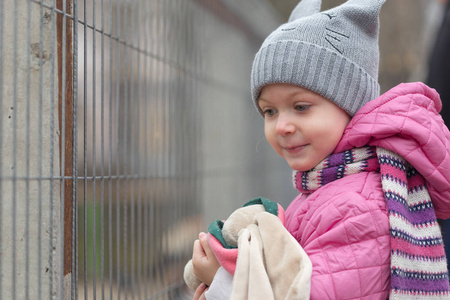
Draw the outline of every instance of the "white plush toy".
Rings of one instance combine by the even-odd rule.
[[[285,227],[285,216],[283,208],[278,204],[264,198],[258,198],[249,202],[229,216],[225,222],[215,221],[209,225],[207,238],[208,244],[223,269],[233,276],[233,288],[229,299],[261,299],[265,298],[306,300],[310,299],[310,292],[312,269],[312,264],[307,254],[298,242]],[[185,266],[184,278],[187,284],[192,290],[196,290],[201,283],[194,274],[191,260]],[[254,282],[259,282],[256,288]]]
[[[228,246],[231,248],[236,248],[238,243],[239,231],[249,225],[254,223],[254,218],[256,214],[262,212],[266,211],[265,207],[261,204],[256,204],[239,208],[231,214],[227,220],[223,223],[222,232],[223,238]],[[184,279],[189,288],[195,291],[201,282],[195,275],[193,269],[192,260],[189,260],[184,269]]]

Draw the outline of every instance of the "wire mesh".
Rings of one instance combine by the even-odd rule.
[[[254,110],[248,99],[248,73],[236,77],[232,64],[248,71],[252,56],[260,41],[260,34],[223,1],[189,0],[0,0],[0,299],[178,299],[188,295],[182,279],[183,267],[191,255],[193,239],[204,226],[203,210],[211,197],[211,187],[208,149],[221,143],[215,140],[204,143],[205,127],[222,130],[213,119],[224,114],[216,112],[218,105],[227,110],[245,98],[245,110]],[[245,66],[239,60],[220,68],[212,62],[218,58],[237,56],[245,52]],[[236,149],[253,147],[242,133]],[[224,48],[223,32],[233,38]],[[241,166],[247,169],[258,162],[250,160]],[[215,106],[203,106],[205,102],[215,97]],[[239,176],[246,177],[255,169],[249,168]],[[253,120],[247,120],[247,134],[251,131]],[[227,120],[234,131],[238,123]],[[250,183],[249,190],[259,178],[255,177]],[[218,176],[213,185],[222,185]],[[215,203],[224,203],[220,196]],[[221,69],[212,76],[214,68]],[[239,191],[234,183],[230,188]],[[229,106],[222,106],[231,99]]]
[[[153,299],[175,298],[182,286],[181,277],[183,265],[188,257],[192,241],[186,239],[190,230],[196,231],[199,227],[196,160],[198,139],[197,130],[198,106],[195,86],[200,76],[200,57],[192,43],[201,43],[201,8],[191,1],[85,1],[79,3],[78,40],[78,74],[84,74],[78,81],[78,131],[77,150],[82,158],[78,163],[78,195],[78,233],[79,269],[80,289],[78,297],[87,299],[91,297]]]

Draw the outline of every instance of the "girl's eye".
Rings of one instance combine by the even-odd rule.
[[[269,116],[269,117],[274,115],[276,112],[276,110],[275,109],[267,108],[263,110],[264,117],[265,116]]]
[[[311,105],[297,104],[299,105],[295,105],[295,108],[296,110],[301,112],[307,110],[310,106]]]

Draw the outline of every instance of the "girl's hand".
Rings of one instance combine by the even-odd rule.
[[[194,273],[197,277],[199,279],[208,286],[210,286],[216,273],[220,266],[218,261],[208,244],[207,239],[207,235],[202,232],[199,235],[199,239],[194,242],[192,262],[193,266]]]
[[[205,283],[201,283],[197,288],[193,297],[193,300],[206,300],[205,294],[208,289],[208,288]]]

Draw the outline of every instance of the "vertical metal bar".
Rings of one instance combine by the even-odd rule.
[[[195,101],[195,111],[199,116],[203,115],[201,103],[199,99],[199,90],[201,90],[204,83],[199,80],[195,80],[194,83],[195,85],[191,94],[192,99]],[[202,24],[206,23],[205,10],[203,8],[199,10],[201,15],[200,21],[196,20],[200,25],[197,25],[200,37],[200,45],[197,46],[201,49],[205,49],[205,39],[206,35],[204,31],[206,30],[204,25]],[[199,142],[196,145],[195,166],[196,168],[200,167],[197,161],[198,155],[197,156],[198,149],[197,147],[199,143],[202,143],[201,138],[201,129],[202,131],[201,122],[196,122],[196,126],[194,128],[195,135],[194,136],[195,140]],[[199,51],[193,53],[194,61],[194,69],[201,79],[203,77],[201,61],[201,57],[202,53]],[[195,187],[201,192],[201,186],[202,180],[195,176]],[[195,204],[199,207],[201,207],[201,199],[200,195],[196,192],[195,196],[196,202]]]
[[[165,1],[165,16],[164,20],[165,26],[164,33],[166,42],[165,46],[166,60],[170,63],[165,66],[166,73],[165,80],[169,83],[165,85],[165,146],[165,152],[167,155],[166,171],[167,175],[165,182],[165,191],[167,194],[168,199],[167,216],[165,216],[165,226],[172,224],[172,216],[174,212],[174,203],[175,177],[172,168],[173,163],[172,162],[174,154],[172,147],[173,140],[172,131],[172,126],[171,121],[175,122],[179,121],[173,118],[171,106],[172,106],[172,99],[173,89],[176,89],[176,84],[173,83],[172,78],[174,65],[172,65],[173,58],[172,53],[171,23],[173,22],[170,12],[173,1]],[[168,286],[173,286],[174,282],[173,274],[174,270],[174,263],[173,260],[169,263],[171,267],[166,270],[168,281]],[[168,244],[171,237],[167,235],[166,240],[166,251],[171,251]],[[173,287],[168,291],[168,295],[171,299],[174,297],[173,292]],[[169,235],[169,230],[167,234]]]
[[[160,249],[160,239],[162,238],[159,226],[160,217],[159,206],[164,201],[158,201],[160,198],[161,183],[160,176],[160,163],[162,162],[157,160],[157,155],[154,155],[154,160],[155,168],[154,172],[155,180],[155,184],[153,213],[150,218],[154,221],[152,233],[158,237],[158,240],[153,243],[154,256],[154,260],[156,280],[157,284],[161,284],[162,277],[159,259],[156,261],[156,255],[161,252]],[[162,136],[161,131],[161,121],[162,115],[160,107],[161,107],[161,90],[160,77],[162,72],[161,62],[157,62],[154,74],[155,76],[155,111],[154,118],[156,119],[154,123],[157,131],[153,137],[155,146],[152,150],[158,154],[161,152],[160,146],[161,142],[158,138]],[[161,5],[161,0],[156,0],[156,8],[157,12],[155,14],[156,20],[155,31],[155,39],[157,39],[155,43],[155,52],[157,56],[161,56],[162,52],[160,49],[161,42],[161,20],[162,16]],[[158,156],[162,159],[162,154]]]
[[[18,34],[18,4],[16,0],[14,3],[14,22],[13,61],[14,70],[13,79],[13,93],[12,98],[13,107],[12,105],[13,133],[12,141],[13,146],[12,169],[13,167],[12,196],[12,214],[13,218],[12,225],[12,265],[13,263],[12,272],[12,296],[14,300],[16,297],[17,263],[17,245],[16,241],[17,233],[17,195],[16,191],[17,187],[17,117],[17,86],[18,80],[17,69],[17,60],[18,42],[17,38]]]
[[[105,232],[105,216],[104,212],[105,208],[105,196],[104,194],[105,182],[104,178],[105,174],[104,166],[105,158],[105,78],[104,76],[105,66],[104,62],[105,58],[105,47],[104,43],[105,33],[105,12],[104,0],[101,0],[101,222],[101,288],[101,296],[102,300],[105,299]]]
[[[136,206],[135,197],[135,163],[134,165],[135,158],[136,146],[134,137],[135,135],[135,124],[136,118],[132,117],[136,113],[135,106],[136,101],[134,92],[135,88],[134,67],[134,53],[139,57],[139,52],[130,49],[130,84],[129,90],[130,90],[129,96],[130,110],[129,114],[130,116],[129,120],[130,124],[130,146],[128,153],[131,153],[129,172],[132,175],[129,181],[130,195],[130,228],[129,232],[130,238],[130,268],[131,282],[130,287],[132,300],[134,299],[135,293],[135,241],[135,204]],[[135,38],[136,32],[134,26],[134,21],[135,17],[134,14],[135,10],[133,5],[134,1],[130,1],[130,6],[129,18],[131,24],[126,23],[126,27],[129,31],[132,37],[130,43],[134,47],[135,45],[134,36]]]
[[[137,286],[136,282],[137,278],[136,269],[136,235],[137,231],[136,224],[136,209],[137,205],[136,192],[136,182],[140,179],[136,167],[136,156],[139,150],[139,145],[137,144],[136,135],[139,125],[139,116],[137,108],[139,99],[137,98],[138,90],[139,73],[135,73],[140,69],[136,62],[138,61],[141,54],[138,44],[139,39],[136,19],[138,18],[136,15],[138,3],[139,0],[130,1],[129,23],[126,24],[130,31],[132,49],[130,49],[130,94],[130,111],[129,115],[130,119],[130,141],[131,149],[129,149],[130,155],[129,166],[131,177],[129,182],[130,194],[130,228],[129,233],[130,239],[130,268],[131,282],[130,286],[132,299],[135,299]]]
[[[184,194],[190,192],[186,188],[185,179],[186,181],[186,166],[190,163],[192,143],[187,144],[189,140],[188,138],[192,133],[189,127],[189,122],[186,122],[190,115],[189,103],[190,99],[187,96],[187,89],[186,78],[188,75],[184,72],[179,72],[178,79],[181,87],[178,98],[182,98],[184,100],[183,113],[184,111],[182,127],[185,133],[181,132],[179,133],[178,137],[180,145],[184,145],[179,156],[178,162],[180,165],[180,169],[178,173],[178,180],[179,184],[178,193],[175,198],[178,200],[179,212],[179,218],[187,219],[187,212],[182,210],[185,207],[183,197]],[[184,1],[178,0],[178,8],[180,12],[179,31],[182,34],[183,23],[187,21],[185,14],[186,7],[188,3]],[[181,270],[183,270],[186,259],[184,252],[179,253],[178,261],[180,273],[178,278],[182,278]],[[182,60],[182,53],[188,51],[183,51],[178,46],[176,54],[178,63],[186,67],[187,63]],[[187,152],[184,150],[188,147]],[[182,36],[178,37],[182,40]],[[186,47],[184,43],[182,47]],[[192,201],[191,197],[190,201]]]
[[[112,49],[113,42],[111,38],[109,40],[109,147],[108,170],[109,179],[108,184],[108,210],[109,208],[108,217],[109,241],[108,245],[109,251],[109,286],[110,300],[114,299],[113,298],[113,257],[112,253],[113,249],[113,234],[112,211],[113,204],[112,185],[112,164],[113,142],[113,99],[113,47]],[[112,0],[109,0],[109,31],[112,37],[113,27],[112,22],[113,18],[112,7]]]
[[[116,248],[117,258],[117,296],[119,300],[120,300],[120,258],[121,254],[120,247],[120,188],[121,181],[119,177],[120,177],[120,166],[119,159],[116,159],[115,163],[116,165],[117,178],[116,189],[116,223],[116,242],[117,250]],[[120,72],[121,74],[120,61],[121,56],[120,49],[120,44],[121,43],[117,42],[117,51],[116,55],[117,57],[116,66],[117,64],[116,75],[116,141],[117,157],[120,153],[120,132],[119,127],[120,113]],[[121,36],[120,25],[120,1],[117,4],[117,36],[120,41]]]
[[[0,88],[1,86],[0,95],[0,113],[3,112],[3,93],[4,89],[3,88],[4,84],[3,79],[3,65],[4,33],[4,11],[5,5],[4,0],[0,0]],[[3,201],[3,193],[0,193],[0,240],[2,240],[2,236],[3,228],[1,220],[3,220],[3,209],[2,205]],[[3,120],[0,120],[0,155],[2,155],[3,147]],[[0,160],[0,179],[3,175],[3,163],[1,158]],[[4,180],[0,180],[0,190],[3,191],[4,189],[3,184]],[[3,269],[2,257],[0,255],[0,270]],[[2,280],[0,280],[0,294],[3,289]],[[0,251],[4,252],[3,251],[4,245],[0,245]]]
[[[155,201],[157,201],[158,206],[156,211],[157,218],[155,218],[156,224],[155,228],[157,233],[164,233],[162,230],[162,215],[164,212],[161,207],[166,204],[165,201],[161,201],[164,196],[164,186],[165,182],[164,173],[164,163],[166,158],[165,154],[164,141],[165,136],[164,127],[164,97],[165,93],[164,88],[165,70],[166,64],[163,62],[159,64],[160,70],[157,74],[159,83],[158,88],[158,112],[160,115],[158,120],[159,132],[158,150],[160,155],[159,161],[157,163],[158,169],[157,167],[156,174],[159,182],[157,188],[157,193]],[[164,50],[164,41],[165,37],[164,32],[164,0],[159,0],[160,15],[158,24],[159,28],[158,32],[160,40],[158,50],[158,55],[164,59],[165,59]],[[157,267],[158,275],[161,283],[167,285],[163,272],[162,264],[158,259]],[[161,255],[164,251],[163,245],[164,237],[161,237],[161,241],[157,248],[158,249],[157,256]]]
[[[89,299],[88,296],[88,266],[87,262],[88,248],[88,215],[87,211],[88,207],[87,196],[87,165],[88,167],[87,160],[87,97],[87,58],[88,60],[87,51],[87,2],[88,1],[84,0],[84,4],[83,8],[84,10],[83,16],[84,26],[84,41],[83,45],[84,57],[83,55],[84,71],[83,78],[84,82],[83,89],[83,107],[84,111],[83,118],[84,118],[83,125],[83,148],[84,176],[83,180],[84,186],[83,194],[84,212],[84,286],[85,300]]]
[[[73,127],[66,126],[66,134],[69,129],[73,139],[73,151],[70,157],[71,164],[65,166],[66,170],[70,168],[70,173],[66,176],[66,185],[70,185],[67,182],[71,180],[70,189],[71,198],[64,198],[64,227],[65,231],[64,242],[64,272],[69,272],[64,275],[61,288],[63,289],[65,285],[65,280],[66,276],[70,276],[70,291],[71,299],[78,299],[78,272],[79,268],[78,261],[78,243],[79,239],[78,230],[78,186],[77,153],[76,149],[78,144],[77,139],[77,127],[76,123],[77,117],[77,101],[72,102],[70,107],[66,106],[66,109],[71,109],[74,123]],[[74,79],[73,94],[74,98],[77,99],[77,78],[74,74],[73,81]],[[74,61],[73,66],[74,73],[76,72],[77,62],[76,63],[77,55],[75,52],[73,57]],[[73,23],[75,24],[74,28],[78,27],[76,21]],[[77,42],[75,42],[73,47],[77,47]],[[66,263],[71,263],[68,267]],[[74,37],[78,36],[75,33]],[[66,296],[67,292],[63,294]],[[64,193],[68,194],[69,192]]]
[[[96,223],[96,159],[96,76],[97,78],[96,69],[96,4],[95,0],[92,3],[93,24],[92,35],[92,101],[92,157],[93,155],[92,164],[92,174],[93,178],[92,183],[92,218],[93,218],[92,222],[93,234],[92,238],[93,266],[93,273],[92,277],[93,283],[93,299],[96,300],[96,293],[97,289],[96,284],[96,276],[97,278],[96,269],[97,262],[96,257],[96,232],[97,228]],[[87,76],[85,72],[85,77]]]
[[[174,97],[173,106],[173,110],[174,118],[179,120],[181,124],[178,125],[179,130],[177,131],[173,125],[173,136],[175,137],[174,150],[176,152],[175,161],[175,174],[174,174],[177,186],[174,193],[175,209],[174,220],[183,220],[184,218],[182,209],[180,203],[181,199],[182,179],[183,168],[185,164],[185,158],[189,153],[190,149],[188,144],[183,143],[183,133],[189,134],[184,121],[186,117],[186,111],[185,107],[186,103],[186,99],[183,95],[182,90],[184,91],[183,74],[179,69],[174,71],[175,81],[178,86]],[[186,66],[186,64],[180,61],[179,57],[180,53],[180,46],[179,44],[182,39],[180,33],[182,29],[181,24],[183,13],[183,7],[182,2],[176,1],[174,4],[174,8],[178,13],[176,21],[175,31],[177,35],[174,34],[174,41],[178,43],[174,48],[175,66]],[[182,254],[178,250],[175,259],[177,267],[175,277],[178,282],[181,275],[177,272],[181,272]],[[177,109],[175,102],[177,99],[180,103],[181,107]],[[182,113],[180,119],[175,115],[181,111]]]
[[[172,206],[172,211],[170,221],[171,225],[182,220],[176,217],[180,214],[178,214],[177,200],[177,196],[179,189],[179,183],[177,171],[179,164],[178,155],[184,147],[184,145],[177,145],[177,135],[175,131],[177,127],[182,131],[182,118],[178,118],[177,112],[175,109],[175,100],[181,87],[177,73],[181,70],[176,57],[177,47],[176,41],[177,33],[177,20],[178,14],[175,0],[168,3],[170,5],[169,9],[174,11],[171,15],[168,33],[171,38],[168,42],[168,47],[172,50],[170,60],[173,62],[168,70],[169,72],[169,79],[173,85],[168,91],[168,106],[169,114],[168,118],[169,128],[169,143],[168,147],[170,155],[168,167],[169,171],[171,174],[171,179],[168,185],[174,187],[173,189],[169,189]],[[175,284],[172,295],[175,299],[178,289],[177,280],[178,276],[177,272],[178,268],[178,253],[177,249],[174,249],[172,275],[172,284]],[[183,100],[180,99],[178,108],[183,109]]]
[[[77,1],[75,1],[73,5],[73,60],[72,64],[73,74],[73,101],[72,105],[73,113],[72,117],[74,125],[72,129],[73,148],[74,150],[72,154],[72,168],[70,177],[72,182],[72,197],[71,208],[72,219],[70,220],[71,230],[67,234],[71,236],[71,253],[69,254],[71,258],[71,268],[72,272],[70,289],[71,287],[71,299],[74,300],[78,298],[77,289],[78,291],[78,254],[77,256],[78,234],[77,222],[78,216],[77,189],[78,185],[77,176],[77,160],[76,156],[77,152],[77,112],[76,108],[78,101],[77,63],[78,61],[78,16]],[[66,219],[68,223],[70,221]]]
[[[42,270],[42,225],[41,227],[42,221],[42,192],[43,158],[42,140],[43,132],[43,84],[42,80],[43,76],[42,71],[42,67],[39,70],[39,147],[38,145],[39,151],[39,171],[38,178],[39,186],[38,184],[39,202],[39,218],[38,241],[38,258],[39,256],[38,265],[38,270]],[[43,7],[41,4],[40,9],[40,26],[39,57],[39,65],[42,66],[43,51],[43,14]],[[38,276],[38,290],[39,300],[43,299],[42,298],[42,281],[41,276]]]
[[[141,117],[142,113],[141,109],[142,95],[141,88],[142,90],[142,78],[145,78],[142,73],[141,62],[141,57],[144,56],[139,53],[137,55],[137,107],[136,111],[137,117],[137,138],[136,149],[137,147],[136,155],[137,157],[134,165],[138,169],[134,171],[138,174],[137,189],[137,201],[136,210],[138,215],[137,218],[137,228],[136,232],[138,240],[137,243],[137,270],[136,274],[137,282],[137,287],[136,285],[138,299],[141,299],[141,282],[143,281],[142,264],[142,234],[143,230],[142,225],[142,215],[143,211],[142,200],[142,189],[143,175],[141,161],[140,159],[142,154],[141,152],[142,148],[141,139]],[[142,8],[141,5],[142,1],[138,0],[137,3],[137,28],[136,32],[137,38],[137,48],[142,50],[141,39],[141,29],[143,25],[141,18],[142,13],[141,12]]]
[[[66,135],[66,121],[65,117],[66,103],[66,96],[65,92],[66,88],[66,69],[65,71],[66,63],[66,24],[66,2],[63,0],[62,11],[63,9],[62,20],[62,32],[61,56],[57,58],[60,60],[60,65],[58,75],[60,75],[59,90],[58,100],[62,101],[58,105],[61,110],[60,116],[60,130],[61,134],[60,139],[61,139],[60,146],[60,159],[61,170],[60,174],[65,175]],[[63,229],[61,233],[61,254],[64,258],[64,226],[65,228],[64,219],[65,185],[66,182],[64,176],[62,176],[61,193],[61,210],[61,228]],[[64,271],[64,262],[63,262],[59,271],[60,272],[62,279],[65,274]],[[51,280],[52,292],[53,290],[53,264],[52,266],[52,273]],[[61,280],[60,291],[62,292],[64,287],[63,280]],[[51,204],[51,216],[53,216],[53,200]],[[53,181],[52,179],[50,191],[52,191]],[[52,171],[51,173],[53,177],[53,167],[51,167]],[[53,165],[53,156],[51,159]],[[53,258],[49,261],[53,262]],[[64,145],[64,148],[61,146]],[[53,145],[53,138],[52,143]]]
[[[30,95],[30,73],[32,72],[27,72],[26,87],[27,114],[26,117],[26,185],[26,199],[30,199],[30,131],[30,120],[31,116]],[[25,288],[25,299],[29,300],[30,294],[30,290],[29,286],[30,280],[30,216],[30,205],[26,205],[26,245],[25,243],[26,250],[26,256],[25,281],[26,279]],[[31,2],[28,2],[27,9],[27,45],[31,45],[31,33],[30,35],[31,27]],[[30,57],[30,53],[28,53],[27,58],[27,70],[30,70],[31,61]],[[1,33],[0,35],[0,44],[4,44],[1,38]],[[0,106],[0,112],[2,111],[1,104]],[[1,81],[0,82],[0,88],[2,88]],[[0,137],[2,134],[1,129],[0,131]],[[0,62],[2,59],[0,54],[0,56]],[[1,67],[0,70],[1,73]],[[1,154],[1,148],[0,151]]]
[[[174,220],[184,220],[183,212],[180,205],[181,193],[181,182],[184,163],[184,157],[188,155],[189,145],[182,143],[182,133],[186,132],[186,124],[184,123],[186,110],[185,107],[186,100],[183,96],[182,91],[184,87],[182,80],[184,73],[179,70],[175,70],[175,81],[178,86],[173,100],[179,99],[181,106],[180,110],[178,110],[175,103],[173,103],[173,110],[174,118],[178,119],[176,115],[180,111],[184,112],[179,119],[180,123],[177,127],[181,129],[178,132],[173,126],[173,136],[175,137],[174,150],[176,152],[175,159],[175,174],[177,187],[176,188],[174,197],[175,205],[175,209]],[[187,64],[180,62],[179,57],[180,50],[179,41],[181,40],[180,35],[181,28],[182,8],[179,0],[174,3],[174,8],[178,12],[178,16],[176,22],[175,30],[177,34],[174,38],[174,41],[179,43],[175,47],[174,59],[178,68],[181,68]],[[175,277],[178,282],[180,277],[178,273],[181,269],[181,259],[182,261],[181,253],[177,251],[175,259],[177,267]]]
[[[176,198],[178,190],[177,159],[178,153],[183,148],[182,144],[179,149],[175,147],[177,141],[174,129],[175,125],[179,128],[181,119],[176,117],[176,112],[174,109],[174,100],[180,87],[176,74],[179,69],[177,64],[175,52],[176,52],[176,22],[177,24],[175,1],[171,1],[167,3],[168,7],[167,33],[168,37],[168,47],[170,51],[169,60],[171,63],[168,67],[168,79],[171,83],[172,86],[167,86],[167,106],[168,114],[167,118],[168,128],[168,146],[169,159],[167,168],[168,168],[170,175],[170,179],[167,184],[169,188],[168,191],[171,205],[170,212],[169,224],[174,224],[182,219],[175,219],[178,214],[176,205],[177,201]],[[169,294],[169,296],[175,298],[175,294],[178,289],[177,283],[177,253],[175,252],[172,259],[172,267],[170,273],[171,283],[174,287]],[[182,100],[179,106],[182,110]],[[170,235],[167,240],[171,239]]]
[[[128,119],[129,97],[128,84],[129,80],[128,73],[128,65],[130,60],[128,56],[129,52],[128,46],[124,45],[123,50],[123,72],[126,75],[121,78],[123,86],[123,129],[123,151],[122,156],[124,181],[123,182],[123,217],[123,255],[123,278],[125,290],[125,300],[128,299],[129,286],[128,253],[128,207],[129,197],[128,199],[129,181],[127,178],[128,171],[128,163],[129,159],[127,155],[128,151],[128,127],[129,123]],[[128,2],[123,3],[123,39],[128,43],[127,37],[128,21]]]
[[[78,131],[77,127],[78,101],[78,1],[73,1],[73,17],[74,15],[73,24],[73,60],[72,64],[73,72],[72,71],[73,79],[73,100],[72,107],[73,114],[72,118],[73,122],[72,136],[73,144],[72,167],[71,178],[72,176],[72,204],[71,202],[72,210],[72,229],[70,233],[72,237],[72,247],[71,251],[72,263],[72,283],[71,287],[72,291],[71,296],[73,300],[78,298],[78,253],[77,249],[78,241],[78,174],[77,167],[78,163],[77,158]]]
[[[158,93],[159,91],[157,83],[158,62],[154,58],[150,58],[150,81],[155,84],[152,84],[153,91],[149,91],[150,97],[150,111],[152,118],[149,126],[154,129],[150,131],[149,135],[150,144],[149,142],[148,167],[148,171],[152,179],[152,188],[148,190],[149,204],[148,219],[150,223],[148,238],[150,250],[149,252],[149,274],[150,272],[149,282],[153,282],[154,286],[158,286],[159,277],[157,272],[158,268],[156,261],[154,258],[158,245],[156,240],[155,242],[156,222],[156,211],[157,183],[157,171],[158,166],[155,157],[157,146],[156,136],[159,129],[157,125],[158,119]],[[159,1],[155,0],[150,10],[153,20],[150,21],[152,32],[149,34],[150,42],[149,46],[152,53],[157,54],[158,45],[157,40],[158,36],[157,35],[159,27],[159,13],[158,8]],[[153,289],[149,289],[149,296],[151,297]]]
[[[163,64],[162,77],[164,83],[162,89],[163,113],[162,124],[163,122],[163,130],[162,139],[163,147],[161,152],[165,154],[165,160],[163,164],[164,179],[163,180],[163,192],[162,196],[168,197],[168,203],[164,202],[165,206],[162,214],[166,214],[170,207],[172,201],[170,192],[168,193],[170,189],[169,185],[171,178],[170,170],[169,167],[171,156],[169,145],[170,140],[169,131],[169,123],[168,121],[170,117],[168,109],[169,107],[169,93],[168,84],[170,72],[170,65],[166,63]],[[162,16],[162,39],[161,48],[165,61],[170,61],[170,49],[168,44],[169,38],[167,22],[168,20],[168,8],[167,1],[162,1],[162,7],[163,11]],[[169,269],[165,269],[161,268],[161,274],[166,279],[165,286],[171,286],[171,275]],[[161,254],[166,252],[168,249],[168,237],[166,236],[164,240],[163,248]],[[162,215],[160,226],[165,226],[170,216]],[[168,273],[165,277],[164,273]]]
[[[54,285],[57,285],[54,281],[55,268],[54,263],[53,250],[58,246],[60,250],[59,254],[62,258],[64,254],[64,229],[61,233],[61,237],[59,245],[53,245],[53,240],[54,234],[53,227],[53,223],[58,224],[60,229],[64,227],[63,209],[64,201],[61,201],[61,215],[60,223],[56,223],[59,221],[53,219],[54,213],[54,203],[55,203],[53,190],[54,178],[54,127],[55,129],[54,122],[55,117],[54,115],[55,103],[54,86],[55,76],[54,63],[52,58],[51,90],[51,105],[50,137],[51,141],[50,158],[50,184],[49,182],[50,190],[50,218],[52,224],[50,230],[50,244],[48,249],[49,253],[50,267],[51,272],[50,277],[50,294],[55,290]],[[64,155],[65,151],[61,151],[61,147],[59,147],[60,151],[60,158],[62,158],[60,162],[61,170],[60,168],[61,174],[64,174]],[[62,263],[58,272],[61,277],[60,291],[62,296],[63,290],[63,270],[64,264]],[[61,121],[63,125],[62,136],[62,144],[64,144],[64,140],[65,118],[63,117]],[[61,185],[61,190],[60,199],[64,199],[64,178]],[[52,57],[55,53],[54,44],[54,40],[52,42],[51,51]],[[63,52],[65,52],[65,36],[63,33]],[[62,61],[63,65],[65,61],[65,57],[63,54]],[[64,95],[64,90],[65,86],[63,83],[62,94]],[[63,32],[65,28],[65,24],[63,20]],[[64,74],[61,81],[64,81],[65,77]],[[63,97],[63,103],[65,102],[64,96]],[[53,34],[53,40],[55,37]],[[63,16],[64,20],[65,16]]]
[[[148,118],[150,113],[148,107],[148,105],[152,98],[148,88],[153,84],[150,77],[151,71],[151,66],[149,69],[149,60],[151,63],[151,58],[147,55],[144,59],[144,78],[146,78],[146,84],[144,84],[145,89],[143,95],[145,95],[144,100],[144,111],[145,115],[144,120],[144,147],[143,151],[144,159],[142,166],[144,169],[144,175],[145,180],[142,188],[144,208],[143,211],[144,215],[143,220],[144,232],[143,241],[143,250],[144,255],[143,259],[144,273],[143,275],[146,281],[151,283],[144,285],[144,299],[148,299],[149,295],[148,291],[149,285],[154,284],[151,277],[151,266],[149,257],[151,254],[151,250],[149,246],[149,232],[151,232],[150,223],[150,216],[149,211],[151,204],[151,200],[149,196],[149,190],[148,186],[151,182],[149,170],[149,160],[148,145],[150,141],[148,128],[149,126]],[[152,15],[149,8],[150,1],[145,1],[144,8],[145,15],[144,24],[144,49],[147,54],[152,50],[149,48],[148,37],[152,35],[149,29],[152,23]]]
[[[186,125],[184,122],[186,115],[185,105],[186,100],[183,96],[182,90],[184,90],[184,86],[182,80],[184,73],[179,69],[186,65],[179,60],[180,46],[179,44],[182,39],[180,38],[181,24],[181,20],[183,12],[182,10],[182,6],[179,1],[174,1],[174,8],[177,12],[177,16],[175,29],[176,35],[174,33],[174,42],[178,43],[174,48],[175,53],[174,54],[175,65],[178,66],[174,71],[175,81],[178,86],[174,95],[173,110],[174,119],[178,119],[180,123],[177,127],[180,129],[176,130],[173,126],[173,135],[175,139],[173,148],[176,153],[175,158],[175,171],[174,173],[176,185],[175,194],[174,192],[175,209],[174,220],[182,221],[184,219],[183,212],[180,205],[181,191],[182,186],[181,182],[184,163],[184,157],[188,155],[189,145],[182,143],[182,133],[186,133]],[[181,266],[181,252],[177,251],[175,258],[176,270],[175,277],[178,283],[179,282]],[[176,105],[175,100],[179,101],[181,106],[178,110]],[[177,114],[181,112],[179,119]]]

